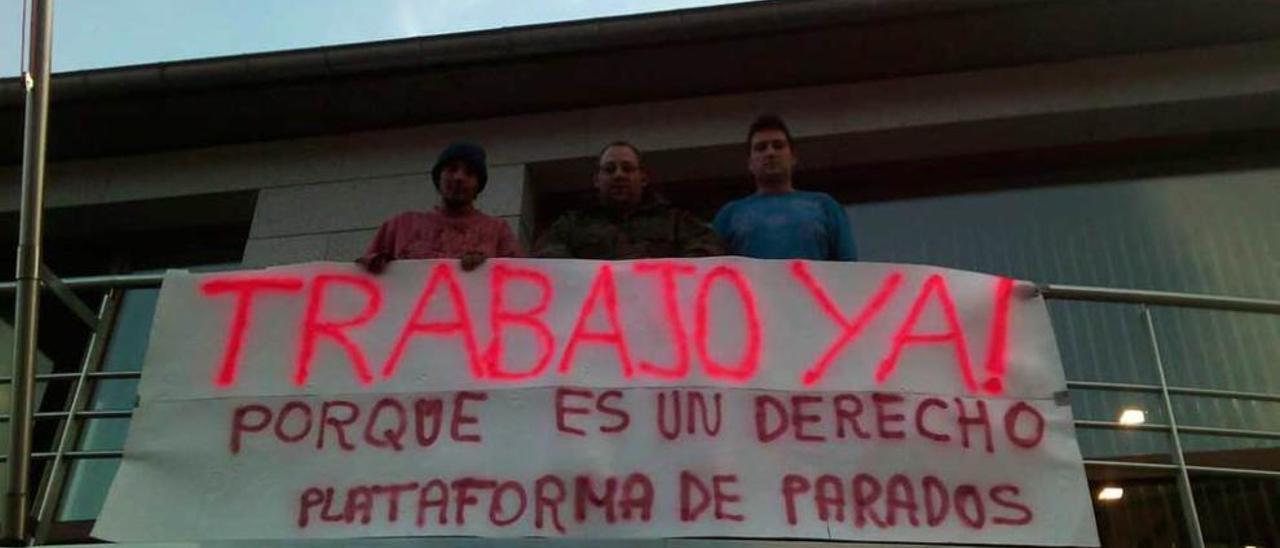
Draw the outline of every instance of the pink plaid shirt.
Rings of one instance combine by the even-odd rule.
[[[429,212],[413,211],[404,212],[383,223],[365,254],[360,259],[361,263],[383,254],[390,259],[460,258],[466,252],[480,252],[489,257],[521,257],[523,253],[508,224],[503,220],[475,211],[460,217],[447,216],[439,206]]]

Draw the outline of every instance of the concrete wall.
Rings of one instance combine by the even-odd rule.
[[[314,138],[59,163],[50,167],[47,206],[60,207],[254,189],[260,193],[243,262],[256,266],[322,259],[346,260],[358,255],[381,220],[401,210],[430,208],[437,200],[427,177],[430,159],[451,140],[463,138],[481,143],[489,150],[491,181],[479,204],[488,213],[504,217],[518,229],[529,205],[531,185],[587,186],[587,178],[561,181],[529,181],[527,167],[542,162],[589,157],[605,142],[623,137],[652,152],[738,146],[749,121],[761,111],[777,112],[787,118],[797,138],[863,136],[892,131],[911,132],[878,146],[828,147],[804,158],[809,167],[1138,138],[1272,127],[1280,111],[1280,41],[848,84],[674,100]],[[741,174],[742,162],[690,162],[685,173],[667,173],[668,178]],[[17,165],[0,167],[0,211],[16,211],[19,202]],[[964,138],[938,139],[938,128],[968,127]]]

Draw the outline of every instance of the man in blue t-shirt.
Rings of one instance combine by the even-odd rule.
[[[854,261],[857,257],[850,222],[843,208],[828,194],[795,190],[792,181],[793,170],[796,162],[790,134],[784,122],[777,116],[763,115],[753,123],[748,131],[749,168],[754,178],[757,190],[754,194],[731,202],[720,209],[713,221],[713,226],[732,254],[765,259],[793,258],[819,260]]]

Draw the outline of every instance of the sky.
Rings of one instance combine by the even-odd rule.
[[[431,35],[734,3],[743,0],[54,0],[54,72],[100,68]],[[0,77],[18,76],[22,60],[23,0],[0,0]]]

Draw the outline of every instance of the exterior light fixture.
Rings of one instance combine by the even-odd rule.
[[[1120,424],[1128,426],[1143,424],[1146,420],[1144,411],[1140,409],[1130,408],[1122,411],[1122,412],[1118,420]]]
[[[1124,492],[1123,488],[1116,487],[1106,487],[1098,492],[1097,499],[1100,501],[1110,501],[1122,499]]]

